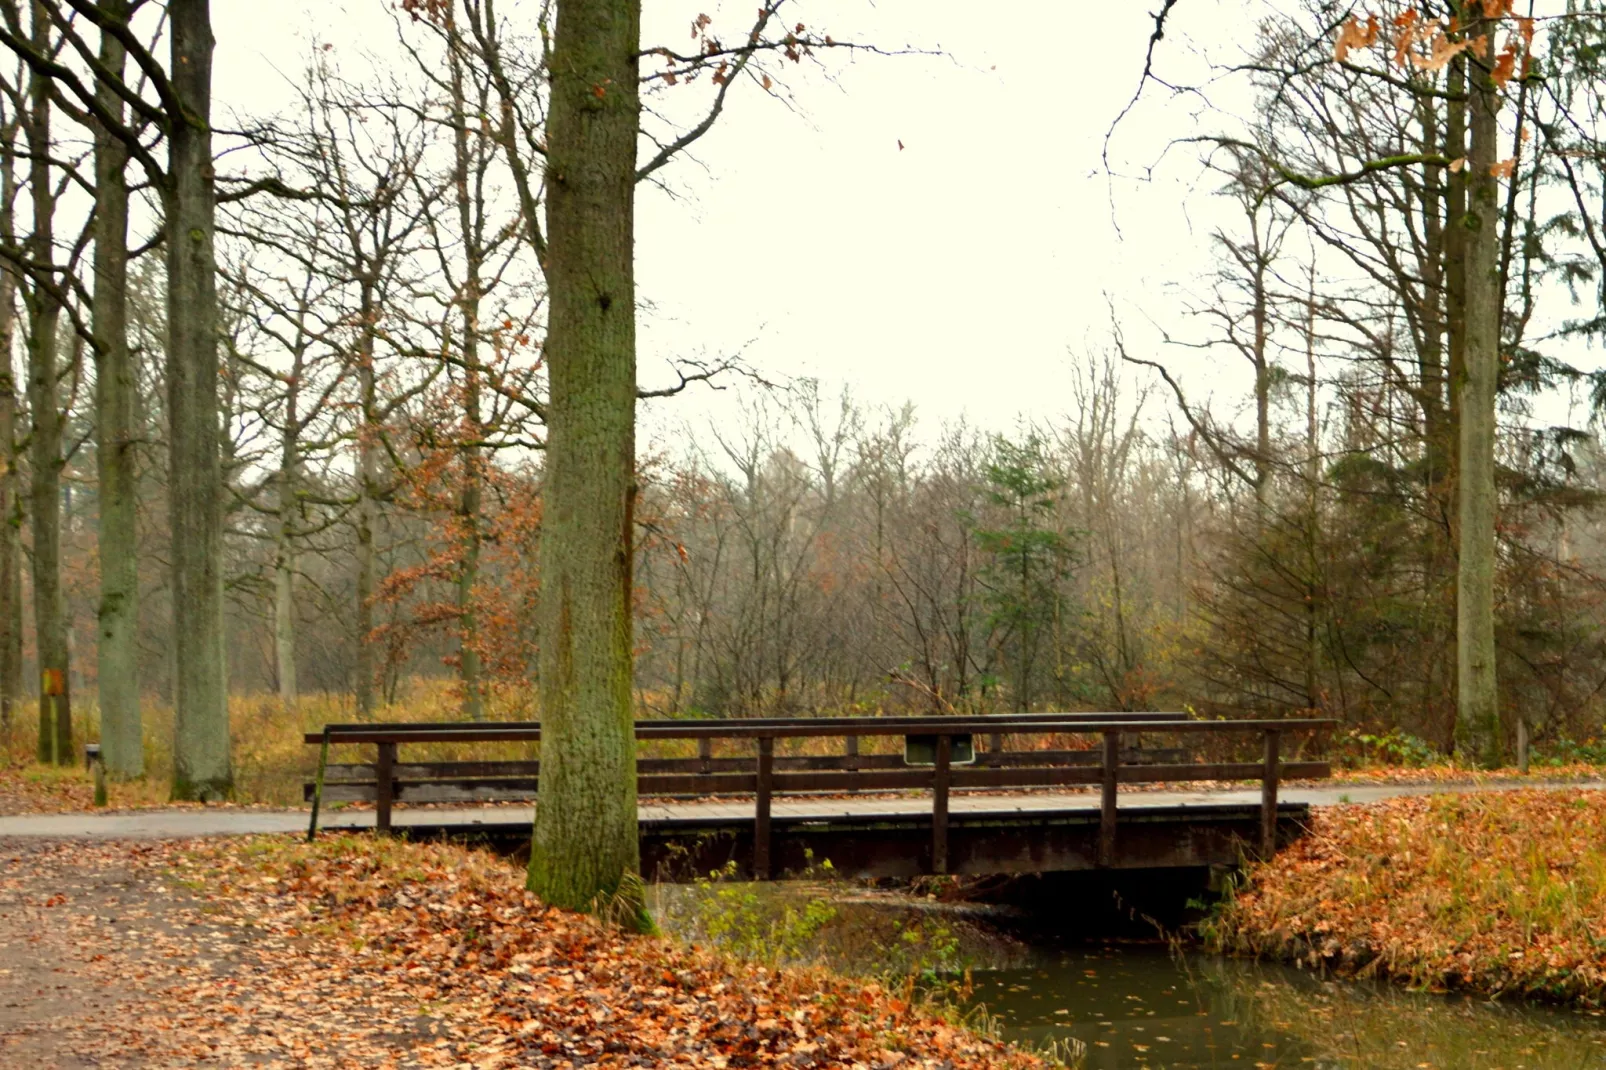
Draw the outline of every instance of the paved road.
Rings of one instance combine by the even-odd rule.
[[[165,839],[305,831],[309,817],[304,810],[192,809],[146,810],[106,814],[80,813],[0,817],[0,837],[28,837],[120,839]],[[1376,785],[1285,788],[1280,794],[1281,801],[1317,805],[1370,802],[1393,797],[1431,794],[1502,791],[1522,788],[1600,790],[1606,783],[1506,783],[1477,785]],[[929,797],[912,796],[904,798],[788,798],[775,801],[773,812],[776,817],[829,818],[930,813]],[[951,813],[1010,813],[1098,807],[1096,792],[999,794],[955,794],[950,805]],[[1186,806],[1259,805],[1259,789],[1220,791],[1130,791],[1119,796],[1121,810]],[[532,807],[487,806],[443,809],[397,809],[393,824],[500,824],[531,821]],[[751,801],[651,803],[640,807],[643,819],[724,819],[752,817]],[[373,811],[333,812],[320,825],[326,829],[373,827]]]

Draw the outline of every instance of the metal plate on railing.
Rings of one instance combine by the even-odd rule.
[[[932,766],[936,764],[936,756],[938,735],[933,734],[905,735],[904,764],[911,766]],[[951,738],[950,765],[969,765],[976,761],[972,734],[953,734]]]

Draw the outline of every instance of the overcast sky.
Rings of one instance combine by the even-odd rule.
[[[887,56],[836,52],[787,73],[792,106],[757,92],[738,93],[716,131],[666,174],[670,190],[644,189],[639,199],[637,249],[640,297],[648,303],[640,338],[644,379],[674,354],[743,355],[772,378],[810,375],[850,387],[871,403],[916,402],[928,427],[962,414],[995,429],[1064,411],[1075,360],[1106,346],[1112,298],[1135,346],[1154,348],[1144,318],[1175,322],[1179,287],[1196,286],[1208,270],[1213,186],[1183,152],[1150,181],[1106,176],[1100,162],[1106,131],[1137,85],[1152,24],[1151,3],[1078,0],[798,0],[794,16],[839,38],[933,53]],[[383,0],[218,1],[217,98],[225,108],[272,110],[285,72],[298,69],[309,32],[342,48],[382,50],[391,34]],[[1198,49],[1221,55],[1254,31],[1253,0],[1201,0],[1176,7],[1161,54],[1167,71],[1199,74]],[[1169,140],[1199,127],[1196,102],[1151,94],[1117,132],[1111,161],[1128,177],[1156,159]],[[729,31],[751,18],[752,0],[646,0],[644,42],[684,46],[692,18],[705,10]],[[1237,368],[1175,355],[1196,393],[1237,391]],[[721,404],[705,398],[674,409],[690,416]]]

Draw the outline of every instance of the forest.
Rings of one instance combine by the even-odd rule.
[[[636,443],[627,546],[634,708],[639,716],[1183,709],[1202,715],[1327,716],[1400,752],[1497,758],[1518,746],[1587,747],[1606,717],[1606,461],[1599,418],[1606,388],[1593,348],[1606,332],[1606,109],[1601,6],[1581,0],[1535,15],[1494,0],[1460,6],[1387,0],[1364,11],[1296,0],[1243,27],[1226,55],[1188,56],[1157,21],[1129,126],[1166,94],[1216,98],[1188,134],[1169,139],[1164,165],[1191,174],[1215,264],[1148,324],[1111,302],[1107,332],[1068,353],[1057,418],[991,427],[728,358],[688,359],[633,400],[664,414],[704,390],[728,391],[724,416],[670,419]],[[404,719],[413,695],[446,693],[461,718],[541,718],[542,596],[551,578],[548,434],[557,397],[547,345],[558,310],[549,147],[551,4],[408,0],[395,10],[384,62],[327,41],[288,59],[295,102],[271,114],[205,121],[210,89],[194,66],[162,59],[209,38],[204,4],[9,0],[0,5],[0,352],[0,716],[46,760],[75,761],[74,706],[122,777],[142,772],[141,708],[177,707],[200,781],[227,782],[228,721],[185,719],[186,695],[274,695],[290,721],[305,695],[333,695],[353,719]],[[774,93],[789,69],[837,63],[847,45],[766,2],[754,27],[694,19],[691,40],[641,49],[635,181],[646,182],[717,125],[728,95]]]

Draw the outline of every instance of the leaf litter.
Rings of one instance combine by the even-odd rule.
[[[972,1031],[940,1008],[920,1005],[906,990],[815,970],[764,968],[663,938],[631,935],[592,918],[547,907],[522,888],[522,874],[494,856],[451,846],[412,844],[363,836],[327,836],[310,845],[285,837],[152,843],[8,841],[0,850],[0,1065],[130,1067],[451,1067],[466,1070],[577,1067],[840,1067],[867,1070],[956,1070],[1042,1066],[1043,1060]]]

